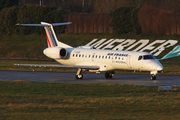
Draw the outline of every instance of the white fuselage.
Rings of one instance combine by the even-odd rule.
[[[152,54],[146,52],[142,52],[124,51],[104,50],[97,49],[93,49],[75,48],[66,48],[67,52],[68,52],[68,56],[66,59],[54,58],[56,61],[64,65],[95,65],[100,67],[97,71],[101,72],[102,71],[124,70],[129,70],[148,71],[161,71],[163,70],[163,66],[161,64],[158,60],[154,58],[149,58],[149,56],[152,56],[153,57]],[[144,58],[143,60],[143,56],[147,56],[147,58]],[[142,56],[142,59],[140,59],[140,56]]]

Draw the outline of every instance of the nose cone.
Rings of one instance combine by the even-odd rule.
[[[157,60],[156,60],[153,65],[154,69],[158,71],[162,71],[163,69],[163,67],[161,63]]]
[[[148,67],[147,71],[162,71],[163,70],[163,66],[162,65],[158,60],[154,60],[150,62],[147,62],[147,64],[142,64],[145,66],[144,67],[147,65],[147,69]]]
[[[163,67],[161,63],[157,66],[157,70],[160,71],[164,70],[163,69]]]

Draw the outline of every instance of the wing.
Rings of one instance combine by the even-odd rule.
[[[92,66],[88,65],[90,66],[86,65],[60,65],[46,64],[15,64],[13,65],[21,66],[25,66],[38,67],[54,67],[67,68],[78,68],[90,70],[98,70],[99,68],[99,66]]]

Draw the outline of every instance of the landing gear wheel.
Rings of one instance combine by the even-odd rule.
[[[84,76],[80,74],[75,76],[77,80],[78,79],[82,79],[83,77]]]
[[[106,78],[109,79],[107,78],[112,78],[113,74],[112,72],[106,72],[105,75]]]
[[[105,73],[105,77],[108,78],[109,78],[109,73]]]
[[[151,80],[156,80],[156,76],[155,75],[151,75]]]

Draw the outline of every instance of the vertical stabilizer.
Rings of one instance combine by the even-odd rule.
[[[59,41],[58,40],[54,31],[53,26],[57,26],[66,25],[72,24],[67,22],[68,23],[52,23],[52,24],[44,22],[41,22],[41,24],[21,24],[19,23],[15,25],[26,26],[40,26],[44,27],[46,34],[48,47],[57,47],[55,46],[66,48],[70,48],[72,47]]]
[[[46,34],[48,47],[56,47],[57,46],[67,48],[72,47],[68,45],[58,41],[57,37],[53,28],[53,24],[45,23],[46,22],[41,22],[42,25],[46,25],[48,26],[44,26],[45,32]],[[54,26],[58,25],[59,24],[54,24]]]

